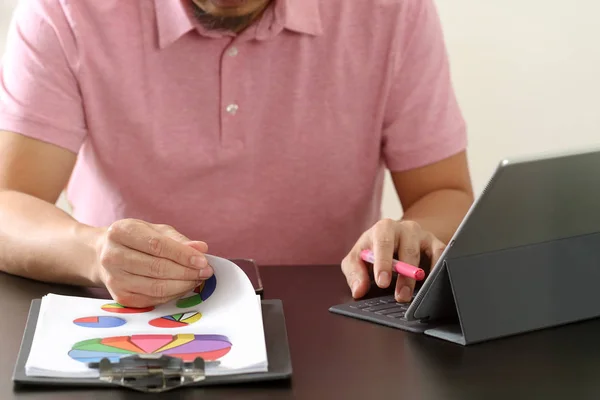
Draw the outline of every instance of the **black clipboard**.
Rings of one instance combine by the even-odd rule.
[[[181,360],[163,356],[158,358],[141,358],[137,356],[121,358],[121,364],[112,364],[105,358],[98,367],[101,373],[101,378],[55,378],[27,376],[25,372],[25,366],[30,351],[41,304],[41,299],[34,299],[31,305],[12,379],[16,388],[35,385],[52,387],[61,386],[75,388],[114,388],[121,387],[144,392],[163,392],[183,387],[201,387],[219,385],[227,385],[265,381],[278,381],[292,378],[292,364],[282,302],[278,300],[262,300],[261,302],[268,361],[268,371],[264,372],[219,376],[204,376],[204,361],[200,359],[190,363],[183,363]],[[128,369],[138,375],[127,374]],[[142,375],[139,371],[146,371]]]

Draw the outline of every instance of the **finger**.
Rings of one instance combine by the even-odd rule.
[[[189,238],[178,231],[174,227],[167,225],[154,225],[153,228],[158,232],[163,234],[168,237],[180,243],[191,246],[197,250],[204,253],[208,252],[208,246],[205,242],[201,241],[194,241]]]
[[[181,265],[165,258],[154,257],[144,253],[118,245],[114,245],[103,253],[101,260],[103,267],[113,269],[117,268],[130,274],[143,276],[158,279],[172,280],[193,281],[210,278],[214,272],[210,266],[199,269]]]
[[[348,286],[351,288],[352,296],[355,298],[363,297],[367,293],[370,286],[370,279],[367,266],[360,256],[360,251],[370,247],[370,242],[366,232],[359,239],[354,247],[342,261],[341,266],[342,271],[346,278]]]
[[[395,297],[397,302],[411,302],[416,282],[414,279],[398,274],[397,277],[395,292]]]
[[[190,241],[182,243],[192,247],[197,250],[203,253],[207,253],[208,251],[208,246],[205,242],[201,241]]]
[[[341,263],[342,271],[346,278],[348,286],[351,288],[352,296],[355,298],[363,297],[368,291],[370,284],[370,280],[367,267],[364,262],[360,257],[360,253],[357,251],[351,251]]]
[[[390,285],[392,276],[392,263],[397,241],[395,225],[393,221],[385,219],[378,222],[372,229],[372,248],[374,255],[374,275],[377,285],[381,288],[386,288]]]
[[[126,307],[141,308],[160,305],[176,299],[180,297],[180,295],[177,295],[162,299],[154,298],[144,295],[136,293],[124,292],[117,295],[113,295],[113,299],[120,304]]]
[[[428,253],[429,258],[430,256],[431,261],[430,272],[435,267],[444,251],[446,247],[446,245],[442,242],[436,238],[434,238],[432,242],[430,251]]]
[[[138,308],[142,307],[146,307],[150,305],[162,304],[180,297],[192,291],[198,284],[198,282],[180,282],[178,280],[176,285],[182,286],[180,290],[175,290],[175,293],[166,292],[164,296],[160,297],[150,296],[146,294],[149,290],[140,290],[141,285],[151,286],[154,280],[143,277],[137,277],[121,270],[116,270],[108,274],[106,286],[112,297],[116,301],[120,304],[125,306]],[[136,290],[142,293],[137,293],[133,290]]]
[[[127,274],[123,276],[124,282],[120,286],[123,290],[133,294],[139,294],[151,298],[160,303],[163,303],[174,297],[179,297],[194,290],[200,283],[200,281],[160,280],[137,275]]]
[[[182,244],[171,238],[158,232],[146,224],[142,223],[124,221],[121,223],[115,223],[108,230],[109,240],[130,248],[156,257],[165,258],[182,265],[195,268],[203,268],[207,266],[207,261],[203,253],[190,246]]]
[[[407,221],[397,225],[397,236],[399,237],[398,260],[414,266],[419,266],[420,262],[420,257],[422,249],[431,249],[431,235],[425,234],[417,224]],[[414,279],[398,274],[395,291],[396,300],[400,302],[407,302],[411,301],[416,282]]]
[[[432,237],[424,232],[417,223],[406,221],[396,226],[397,234],[399,238],[398,255],[398,260],[414,266],[419,266],[421,251],[430,248]]]

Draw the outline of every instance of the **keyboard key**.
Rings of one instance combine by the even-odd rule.
[[[405,311],[400,312],[387,314],[386,315],[387,317],[394,318],[404,318],[405,314]]]
[[[398,305],[394,303],[390,304],[391,303],[383,303],[385,304],[380,304],[375,306],[367,307],[369,308],[364,308],[363,311],[373,312],[391,308],[398,308]]]
[[[369,305],[364,303],[356,303],[349,306],[352,308],[361,309],[363,309],[369,307]]]
[[[378,303],[373,303],[370,301],[363,301],[365,300],[361,301],[355,302],[355,305],[359,307],[357,308],[363,308],[371,306],[376,304]]]
[[[424,332],[427,328],[427,324],[424,324],[419,321],[408,321],[406,315],[406,311],[410,305],[409,303],[397,303],[394,299],[393,295],[386,295],[376,298],[364,299],[337,305],[331,307],[329,311],[339,314],[387,326],[414,332]]]
[[[392,296],[388,297],[390,298],[383,298],[379,300],[383,303],[396,303],[396,301],[394,297]]]
[[[395,308],[386,309],[378,311],[375,312],[375,314],[381,315],[385,315],[398,312],[405,311],[402,309],[397,307],[393,307]]]

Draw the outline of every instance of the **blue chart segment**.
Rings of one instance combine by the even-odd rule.
[[[193,292],[194,294],[188,297],[181,299],[176,302],[176,306],[179,308],[186,308],[193,307],[207,300],[214,292],[216,288],[217,283],[216,276],[213,274],[210,278],[202,282],[199,286],[195,288]]]
[[[113,363],[118,362],[123,355],[113,353],[105,352],[84,351],[80,350],[72,350],[69,352],[69,356],[79,361],[86,362],[99,362],[103,358],[107,358]]]
[[[127,322],[123,319],[118,317],[106,316],[94,316],[92,317],[86,317],[75,319],[73,322],[74,324],[82,327],[93,328],[112,328],[122,326]]]

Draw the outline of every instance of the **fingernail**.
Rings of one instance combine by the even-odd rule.
[[[378,284],[381,288],[381,286],[387,287],[389,285],[390,279],[390,275],[387,271],[383,271],[379,273],[378,278]]]
[[[199,277],[204,279],[209,278],[212,276],[212,271],[211,271],[207,268],[201,268],[199,271]]]
[[[411,288],[408,286],[404,286],[400,291],[397,297],[398,297],[398,301],[405,302],[406,302],[410,301],[412,296],[411,292]]]
[[[205,267],[207,263],[207,261],[204,257],[200,256],[192,256],[191,259],[191,264],[198,267]]]

